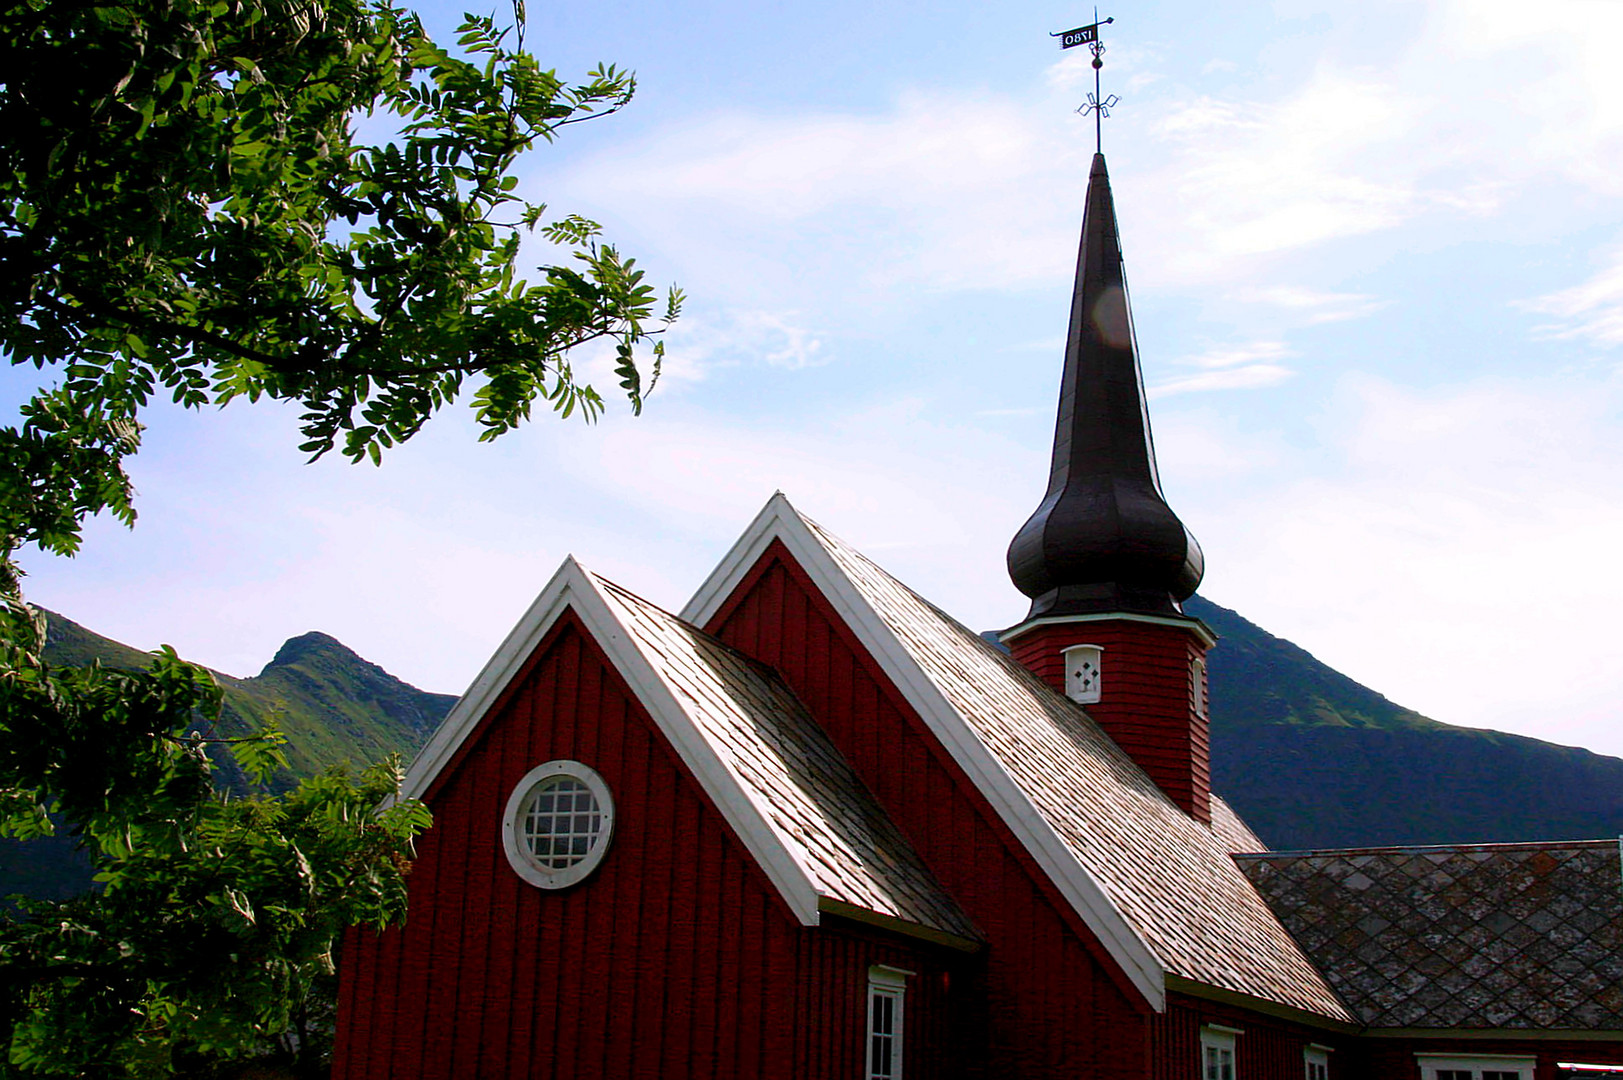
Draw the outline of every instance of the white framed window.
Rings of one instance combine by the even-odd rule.
[[[1531,1057],[1508,1055],[1482,1054],[1468,1056],[1418,1053],[1416,1057],[1421,1069],[1422,1080],[1534,1080],[1535,1059]]]
[[[1200,1031],[1201,1073],[1202,1080],[1237,1080],[1236,1065],[1236,1039],[1242,1030],[1219,1025],[1204,1025]]]
[[[1065,648],[1062,652],[1065,669],[1065,681],[1066,695],[1072,700],[1082,704],[1096,703],[1101,700],[1102,684],[1102,646],[1090,644],[1080,644]]]
[[[869,1080],[900,1080],[903,1076],[903,1031],[906,978],[913,973],[882,965],[869,967],[867,989],[866,1058],[865,1077]]]
[[[1329,1080],[1329,1048],[1313,1043],[1304,1049],[1304,1080]]]
[[[596,771],[577,761],[555,760],[534,768],[519,781],[506,804],[502,825],[504,850],[513,869],[524,880],[543,889],[559,889],[580,882],[596,868],[606,853],[612,834],[615,808],[606,783]]]

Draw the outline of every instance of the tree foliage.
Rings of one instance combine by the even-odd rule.
[[[523,153],[570,125],[621,109],[635,90],[631,75],[603,65],[574,85],[545,69],[487,17],[467,16],[455,55],[426,36],[418,19],[381,0],[0,0],[0,344],[13,363],[60,367],[63,380],[24,408],[22,427],[0,433],[0,529],[17,540],[72,551],[82,517],[104,509],[131,520],[130,489],[119,462],[138,445],[140,410],[158,393],[192,407],[267,396],[303,403],[304,450],[378,460],[382,450],[411,437],[434,411],[469,391],[486,438],[526,421],[537,398],[563,414],[597,415],[603,399],[573,374],[568,352],[591,341],[613,345],[619,382],[635,411],[659,372],[658,327],[676,316],[682,298],[673,288],[662,306],[642,272],[577,215],[543,222],[547,207],[523,199],[514,166]],[[565,257],[530,280],[518,273],[521,237],[534,229]],[[645,378],[635,353],[651,342],[652,365]],[[397,127],[369,143],[358,130]]]
[[[22,901],[20,916],[0,922],[0,1022],[11,1068],[24,1075],[131,1077],[167,1075],[187,1062],[252,1053],[295,1024],[311,1006],[311,988],[332,975],[334,946],[343,928],[365,921],[380,926],[404,918],[410,839],[429,823],[426,808],[411,800],[378,809],[398,788],[398,763],[385,763],[352,778],[341,769],[304,781],[286,795],[231,798],[213,788],[207,748],[223,740],[249,775],[260,781],[285,763],[274,732],[231,741],[210,738],[221,705],[221,688],[207,672],[161,650],[147,671],[52,667],[39,654],[45,626],[37,613],[10,602],[0,609],[0,713],[7,735],[0,743],[0,836],[32,837],[50,833],[54,817],[74,822],[96,869],[99,892],[66,902]]]
[[[99,892],[64,903],[28,901],[0,923],[0,1075],[159,1077],[251,1051],[298,1022],[331,968],[342,928],[402,919],[411,839],[429,820],[419,803],[390,801],[400,779],[396,763],[313,778],[281,796],[226,797],[212,781],[208,749],[222,742],[252,776],[284,765],[275,731],[236,741],[214,736],[222,694],[209,673],[162,650],[144,672],[55,668],[42,659],[43,623],[22,600],[13,554],[24,544],[72,555],[85,517],[105,511],[130,524],[136,516],[123,460],[139,449],[142,410],[161,396],[192,408],[265,398],[300,402],[305,451],[374,461],[464,394],[489,439],[527,420],[537,400],[564,415],[597,416],[604,400],[570,368],[571,350],[595,341],[612,350],[620,387],[636,412],[659,375],[659,331],[679,314],[679,290],[661,299],[590,221],[524,199],[514,164],[570,124],[616,112],[632,98],[633,78],[607,65],[570,84],[544,68],[490,18],[467,15],[454,51],[433,42],[414,16],[381,0],[0,0],[0,353],[42,371],[41,387],[0,434],[0,836],[30,838],[68,821],[96,866]],[[518,272],[522,238],[533,230],[559,258],[526,278]]]

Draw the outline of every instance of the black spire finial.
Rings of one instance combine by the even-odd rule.
[[[1194,592],[1204,572],[1200,547],[1165,502],[1159,484],[1129,306],[1111,190],[1103,154],[1093,156],[1067,341],[1050,480],[1044,500],[1012,541],[1007,558],[1013,582],[1034,601],[1028,618],[1113,612],[1179,614],[1179,603]]]

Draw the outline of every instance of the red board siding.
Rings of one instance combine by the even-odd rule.
[[[774,543],[707,627],[726,642],[780,671],[932,870],[983,933],[989,945],[978,981],[985,1012],[964,1019],[964,1027],[978,1029],[979,1056],[964,1061],[965,1076],[1143,1078],[1149,1074],[1147,1010],[1101,946],[1036,868],[1032,860],[781,545]]]
[[[1101,620],[1078,623],[1056,623],[1037,626],[1010,643],[1014,658],[1062,693],[1066,687],[1062,650],[1076,644],[1094,644],[1102,647],[1100,702],[1086,706],[1087,711],[1178,805],[1203,823],[1210,823],[1210,750],[1209,717],[1201,705],[1208,699],[1203,669],[1201,687],[1194,687],[1192,676],[1194,661],[1203,660],[1206,650],[1193,632],[1180,627],[1126,620]]]
[[[1151,1023],[1154,1061],[1153,1080],[1202,1080],[1200,1041],[1200,1027],[1213,1024],[1240,1031],[1235,1037],[1236,1075],[1243,1080],[1303,1080],[1305,1073],[1304,1052],[1311,1043],[1329,1047],[1330,1080],[1345,1080],[1385,1074],[1365,1074],[1355,1061],[1356,1043],[1352,1038],[1235,1007],[1177,995],[1169,995],[1168,1009]]]
[[[566,614],[428,794],[437,821],[423,839],[411,878],[409,922],[386,932],[353,931],[345,941],[334,1076],[344,1078],[567,1078],[795,1077],[851,1080],[862,1068],[867,967],[882,963],[911,971],[904,1024],[910,1078],[953,1077],[973,1050],[974,1025],[958,1022],[975,984],[973,960],[835,920],[821,928],[801,928],[572,612]],[[500,815],[513,786],[533,766],[558,757],[583,761],[602,773],[616,799],[617,823],[611,849],[594,875],[572,889],[548,893],[522,882],[507,864],[500,842]]]

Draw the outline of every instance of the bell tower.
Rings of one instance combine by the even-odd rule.
[[[1210,822],[1210,767],[1205,655],[1216,637],[1200,620],[1184,615],[1180,604],[1196,591],[1205,570],[1201,548],[1166,502],[1160,486],[1133,327],[1113,200],[1104,155],[1096,152],[1092,162],[1068,331],[1049,483],[1043,501],[1015,536],[1007,554],[1012,581],[1033,603],[1024,621],[1000,635],[1018,661],[1079,703],[1180,807],[1200,821]]]

